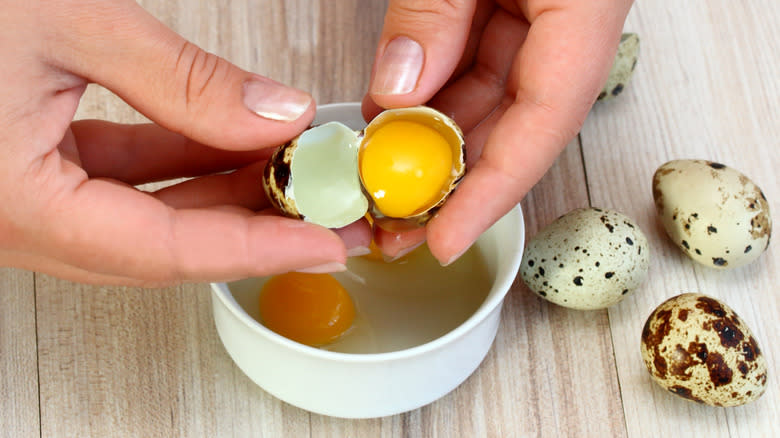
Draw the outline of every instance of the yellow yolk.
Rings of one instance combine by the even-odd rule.
[[[365,259],[376,261],[380,261],[384,260],[383,255],[374,238],[372,238],[369,247],[369,254],[362,256]],[[374,220],[371,214],[367,213],[364,217],[372,228],[372,232],[373,234]]]
[[[373,199],[377,208],[386,216],[402,218],[422,212],[442,196],[451,175],[453,164],[451,147],[444,137],[435,129],[413,121],[395,120],[379,128],[367,139],[360,156],[360,172],[364,186]]]
[[[290,339],[307,345],[318,346],[334,341],[351,327],[355,314],[354,305],[348,293],[336,279],[327,274],[309,274],[292,272],[271,277],[264,285],[260,294],[260,318],[262,323],[271,330]]]
[[[369,248],[370,252],[362,257],[369,260],[380,261],[384,260],[383,255],[380,249],[373,238],[370,243]]]

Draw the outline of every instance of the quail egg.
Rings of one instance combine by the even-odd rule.
[[[310,128],[292,141],[279,147],[268,161],[264,172],[263,187],[270,202],[280,212],[290,217],[303,219],[329,228],[339,228],[362,218],[368,211],[378,225],[391,230],[402,230],[424,225],[442,205],[464,175],[466,170],[463,133],[453,120],[432,108],[420,106],[387,110],[378,115],[359,133],[338,122],[332,122]]]
[[[772,227],[768,201],[759,187],[746,176],[731,167],[715,162],[703,160],[674,160],[661,165],[654,174],[652,187],[656,210],[667,234],[678,247],[695,261],[712,268],[735,268],[755,260],[768,247]]]
[[[670,298],[655,309],[645,323],[641,338],[641,353],[647,368],[655,382],[669,391],[686,399],[715,406],[737,406],[756,400],[765,392],[767,380],[767,364],[755,338],[743,321],[732,309],[717,299],[696,293],[686,293]]]
[[[623,33],[621,37],[615,58],[607,80],[597,99],[599,101],[607,100],[620,94],[628,84],[634,72],[638,59],[640,43],[639,36],[635,33]]]
[[[561,306],[578,309],[600,309],[616,304],[643,282],[647,275],[649,264],[649,252],[648,241],[640,229],[631,219],[620,213],[598,208],[580,208],[572,211],[562,216],[537,233],[527,244],[520,269],[521,277],[530,290],[545,299]]]

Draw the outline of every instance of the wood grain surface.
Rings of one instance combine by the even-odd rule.
[[[464,384],[440,400],[412,412],[380,419],[346,420],[312,414],[279,401],[252,383],[233,363],[218,340],[212,319],[209,287],[203,283],[160,290],[87,286],[15,269],[0,269],[0,437],[632,437],[675,436],[687,430],[694,437],[780,437],[780,322],[780,255],[776,241],[756,263],[730,271],[709,270],[686,259],[666,238],[656,221],[650,185],[653,171],[668,159],[703,158],[723,162],[748,174],[765,192],[777,224],[780,213],[780,29],[780,4],[775,0],[740,2],[720,0],[660,1],[636,2],[625,27],[641,36],[641,56],[632,82],[618,98],[595,105],[581,132],[523,202],[528,237],[570,209],[589,205],[617,210],[635,219],[649,239],[653,253],[649,278],[641,288],[608,311],[574,312],[539,299],[516,281],[505,303],[498,337],[485,362]],[[144,0],[139,2],[159,19],[196,44],[245,68],[312,92],[319,103],[360,100],[366,89],[386,2],[370,0],[235,0],[228,2],[197,0]],[[752,328],[769,363],[769,387],[762,399],[745,406],[725,409],[698,405],[673,396],[652,383],[639,354],[641,326],[654,307],[670,296],[693,290],[724,299]],[[145,119],[106,90],[90,85],[77,116],[135,123]]]

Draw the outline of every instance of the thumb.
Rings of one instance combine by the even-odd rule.
[[[422,104],[428,101],[449,79],[456,67],[464,51],[476,5],[476,0],[455,0],[422,2],[411,0],[390,0],[377,52],[369,93],[374,102],[383,107],[396,107]]]
[[[51,53],[61,68],[105,86],[142,113],[162,126],[205,144],[231,149],[253,149],[282,143],[306,128],[314,116],[313,100],[309,94],[243,70],[216,55],[206,52],[169,29],[133,1],[121,0],[101,0],[97,1],[65,2],[60,7],[69,9],[60,14],[51,14],[57,22],[51,28],[58,45],[64,49]]]

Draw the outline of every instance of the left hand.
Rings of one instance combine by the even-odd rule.
[[[158,286],[195,281],[219,281],[298,270],[325,272],[344,269],[349,248],[368,248],[369,232],[360,221],[337,233],[319,226],[270,214],[260,183],[267,148],[285,142],[309,126],[316,108],[310,95],[246,71],[197,47],[160,23],[132,0],[31,0],[27,2],[0,0],[0,54],[3,60],[0,75],[0,266],[20,267],[80,282],[148,286]],[[122,125],[96,120],[72,121],[82,94],[90,81],[105,86],[156,123],[139,125]],[[135,185],[178,177],[197,177],[156,192],[142,192]],[[220,172],[240,168],[228,175]]]

